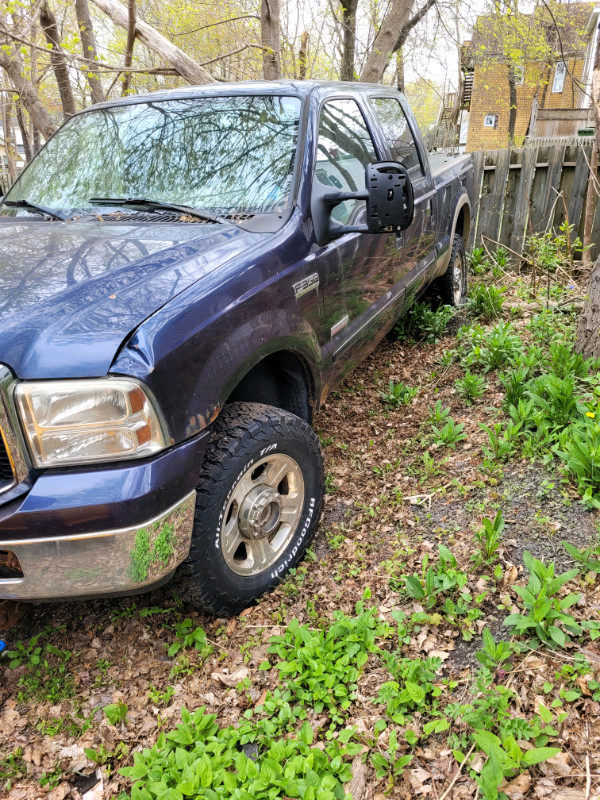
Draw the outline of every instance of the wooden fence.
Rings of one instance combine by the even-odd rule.
[[[473,153],[475,172],[475,185],[478,196],[471,236],[472,246],[482,246],[482,237],[489,248],[495,249],[495,241],[520,253],[527,235],[558,228],[566,218],[582,239],[592,143],[588,142],[580,144],[532,144],[525,147]],[[596,202],[592,231],[592,258],[596,258],[600,252],[600,202]]]

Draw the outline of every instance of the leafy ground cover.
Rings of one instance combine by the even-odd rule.
[[[281,798],[379,800],[389,797],[584,800],[600,796],[600,381],[597,364],[579,358],[572,346],[576,313],[568,284],[536,282],[509,272],[504,254],[474,253],[475,285],[469,307],[456,315],[419,306],[329,400],[315,422],[326,454],[328,492],[324,519],[307,560],[271,595],[235,619],[211,619],[185,606],[176,583],[141,598],[35,607],[5,634],[9,652],[0,659],[0,793],[11,798],[78,798],[102,778],[103,797],[142,800]]]

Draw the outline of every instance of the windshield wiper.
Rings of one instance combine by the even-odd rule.
[[[10,207],[20,208],[49,217],[52,219],[64,221],[69,218],[55,210],[50,209],[25,199],[21,199],[19,200],[4,200],[3,205]]]
[[[145,198],[133,198],[129,197],[121,198],[108,198],[99,197],[95,198],[89,198],[89,202],[95,205],[102,206],[135,206],[157,211],[164,210],[168,210],[195,217],[212,222],[227,223],[222,218],[200,209],[196,209],[190,206],[174,204]]]

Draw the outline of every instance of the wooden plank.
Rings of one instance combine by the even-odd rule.
[[[482,235],[489,236],[490,225],[494,214],[495,202],[494,191],[496,172],[496,165],[498,157],[501,151],[487,151],[484,155],[482,182],[480,191],[478,225],[478,229],[476,239],[476,246],[481,246],[481,239]]]
[[[516,209],[516,194],[522,172],[522,166],[521,162],[523,150],[519,148],[513,148],[509,150],[509,171],[504,193],[502,222],[498,241],[503,245],[510,246],[510,242],[512,234]]]
[[[561,198],[558,196],[561,188],[561,179],[563,175],[563,163],[565,159],[565,145],[552,147],[549,162],[546,193],[544,201],[542,225],[542,230],[548,230],[552,229],[555,215],[559,212],[558,205],[562,211],[564,208]]]
[[[511,250],[521,253],[530,208],[528,206],[532,183],[535,175],[535,165],[537,162],[537,146],[523,148],[522,161],[522,168],[520,172],[519,179],[515,195],[515,204],[514,223],[510,243]]]
[[[498,152],[497,157],[497,166],[494,178],[494,184],[491,197],[493,198],[490,204],[490,214],[488,220],[488,232],[483,231],[489,238],[496,242],[500,240],[500,235],[505,205],[505,198],[511,149],[507,148]],[[493,250],[498,245],[490,244]]]
[[[579,231],[582,217],[584,199],[587,188],[589,173],[589,168],[588,161],[591,157],[591,147],[580,146],[575,167],[573,182],[571,190],[571,194],[568,205],[569,220],[571,224],[575,225],[575,232]]]
[[[563,160],[562,169],[558,181],[558,197],[552,222],[552,226],[556,231],[567,217],[570,198],[572,193],[574,177],[574,167],[570,167],[565,161],[572,161],[572,154],[573,146],[567,146]]]
[[[550,148],[546,145],[540,145],[538,152],[538,158],[541,152],[544,157],[536,163],[536,168],[531,187],[529,196],[530,200],[529,205],[529,219],[527,225],[526,237],[532,233],[538,233],[544,230],[546,225],[545,213],[545,203],[548,190],[548,181],[549,171],[548,167],[540,166],[543,164],[550,164]]]
[[[479,217],[479,206],[481,191],[481,184],[483,173],[483,166],[485,153],[482,151],[473,152],[474,178],[474,182],[475,206],[472,211],[472,223],[468,246],[468,250],[475,246],[479,246],[474,243],[478,241],[477,236],[477,232]]]

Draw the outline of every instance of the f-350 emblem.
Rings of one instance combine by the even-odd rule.
[[[318,288],[319,284],[319,277],[318,273],[314,273],[299,281],[293,284],[293,289],[296,300],[298,299],[312,290]]]

